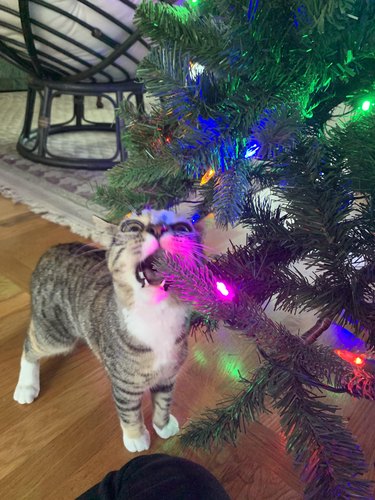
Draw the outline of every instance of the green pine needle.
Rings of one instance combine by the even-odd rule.
[[[335,414],[337,408],[324,402],[313,393],[310,388],[305,387],[297,373],[284,372],[275,382],[272,392],[274,407],[281,415],[281,423],[287,438],[287,450],[293,454],[304,466],[301,478],[306,482],[305,498],[312,499],[322,498],[330,500],[338,498],[370,498],[372,489],[371,483],[359,478],[368,470],[362,452],[354,441],[352,435],[344,426],[342,418]],[[295,369],[299,370],[296,362]]]
[[[248,386],[240,392],[228,402],[224,402],[218,405],[215,409],[206,411],[202,418],[196,421],[190,422],[184,431],[181,437],[181,441],[184,446],[191,446],[195,448],[204,448],[208,451],[213,445],[216,446],[225,442],[235,443],[239,432],[245,432],[248,423],[256,420],[266,410],[264,401],[269,378],[272,368],[269,364],[264,364],[254,372],[251,382],[242,378],[241,383]]]

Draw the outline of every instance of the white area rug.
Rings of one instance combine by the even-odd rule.
[[[22,202],[29,206],[32,211],[53,222],[67,226],[75,233],[85,237],[96,239],[94,227],[91,219],[93,214],[104,216],[105,212],[103,208],[93,203],[92,198],[97,185],[105,182],[105,173],[101,171],[95,171],[64,169],[34,163],[21,157],[16,150],[16,143],[22,126],[25,107],[26,94],[22,92],[0,93],[0,108],[1,112],[0,131],[0,193],[16,202]],[[54,137],[49,146],[55,153],[68,151],[73,155],[89,157],[103,153],[110,158],[114,145],[114,135],[106,133],[100,134],[84,133],[82,134],[67,134],[60,138]],[[87,101],[87,111],[89,118],[95,120],[110,121],[113,117],[113,111],[107,107],[97,110],[94,97]],[[60,121],[69,118],[71,103],[66,95],[58,99],[53,120]]]

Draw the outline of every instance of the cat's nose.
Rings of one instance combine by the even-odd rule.
[[[167,226],[163,225],[150,225],[149,227],[148,225],[147,231],[158,239],[166,232],[168,231],[168,230]]]

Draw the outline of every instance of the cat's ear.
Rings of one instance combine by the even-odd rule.
[[[104,220],[99,217],[94,215],[92,218],[94,224],[99,234],[99,239],[101,244],[107,248],[111,245],[114,235],[117,231],[117,225],[111,223]]]

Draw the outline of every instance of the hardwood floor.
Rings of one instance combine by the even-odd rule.
[[[97,360],[86,347],[82,346],[69,356],[47,359],[41,363],[41,395],[33,404],[22,406],[13,401],[12,397],[17,378],[22,345],[29,319],[29,301],[28,286],[31,272],[42,253],[51,245],[80,239],[64,228],[51,223],[33,214],[23,205],[14,205],[8,200],[0,198],[0,437],[0,497],[7,500],[60,500],[73,499],[101,479],[108,471],[117,469],[134,457],[123,446],[119,423],[112,400],[110,386],[104,371]],[[177,437],[164,441],[151,432],[152,445],[149,453],[162,452],[189,458],[205,466],[219,479],[234,500],[292,500],[302,498],[303,487],[290,457],[286,455],[277,415],[271,415],[249,426],[247,433],[240,436],[237,447],[227,445],[208,453],[182,449]],[[251,345],[231,332],[221,330],[215,337],[214,343],[207,342],[204,337],[190,340],[190,355],[178,379],[173,411],[182,425],[236,390],[238,368],[244,375],[257,366],[257,358]],[[368,477],[375,479],[374,465],[375,455],[375,404],[367,401],[356,401],[346,396],[338,396],[333,400],[342,406],[344,416],[348,418],[351,431],[356,435],[370,466]],[[150,423],[151,415],[150,401],[146,397],[145,406],[146,423]]]

